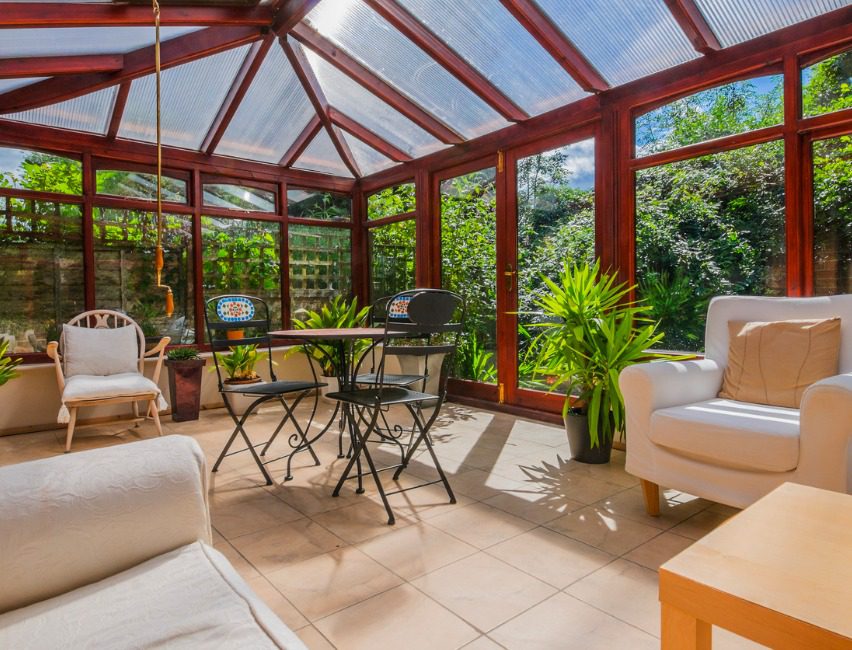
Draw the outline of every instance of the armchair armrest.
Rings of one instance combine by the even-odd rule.
[[[64,383],[65,385],[64,374],[61,362],[61,356],[58,350],[59,344],[57,341],[50,341],[47,346],[46,351],[48,355],[54,362],[54,365],[60,396],[64,390]]]
[[[158,383],[162,367],[165,350],[172,338],[165,336],[159,341],[157,345],[150,350],[144,353],[144,357],[151,357],[156,355],[157,359],[152,377],[152,380],[156,383]]]
[[[210,542],[211,532],[207,499],[207,480],[205,456],[195,441],[185,436],[170,436],[14,465],[0,468],[0,571],[3,587],[0,591],[0,613],[28,605],[110,576],[166,552],[198,540]]]
[[[629,394],[639,396],[650,411],[715,398],[721,388],[723,369],[717,362],[707,359],[685,361],[666,361],[637,364],[624,369],[619,378],[619,384],[626,401]]]
[[[845,492],[852,487],[848,469],[852,452],[850,445],[852,438],[852,373],[846,373],[821,380],[811,385],[804,393],[800,408],[800,456],[798,470],[809,484],[831,490]]]

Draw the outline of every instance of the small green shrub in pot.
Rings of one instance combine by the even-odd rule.
[[[260,377],[255,370],[255,364],[267,358],[267,353],[257,351],[257,344],[233,346],[229,348],[230,354],[214,353],[219,363],[228,376],[226,383],[251,383],[261,381]]]
[[[296,312],[302,316],[293,318],[293,325],[295,329],[309,330],[314,329],[331,329],[365,327],[370,307],[358,308],[357,298],[347,301],[343,296],[335,296],[330,302],[316,311],[312,310],[300,310]],[[331,344],[312,344],[298,347],[294,349],[308,354],[317,361],[324,377],[337,377],[341,361],[338,357],[339,353],[338,346]],[[354,358],[360,358],[361,354],[371,344],[366,341],[360,340],[355,342]]]
[[[199,416],[202,375],[202,369],[206,361],[199,356],[198,349],[194,346],[182,346],[173,348],[168,351],[165,363],[168,371],[169,386],[173,421],[184,421],[197,420]]]

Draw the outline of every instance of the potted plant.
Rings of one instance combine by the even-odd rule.
[[[199,356],[197,348],[193,346],[173,347],[167,354],[165,364],[168,370],[168,375],[173,421],[184,421],[197,420],[199,416],[202,373],[202,368],[206,363],[204,359]]]
[[[617,283],[615,274],[601,273],[598,260],[595,264],[565,265],[557,280],[543,279],[549,291],[535,302],[547,321],[536,326],[543,329],[533,340],[527,354],[534,355],[535,373],[546,376],[552,390],[559,388],[566,390],[563,414],[572,457],[581,462],[592,463],[605,463],[609,461],[614,435],[623,433],[625,426],[624,405],[618,385],[618,374],[627,366],[654,358],[673,359],[671,355],[649,352],[650,348],[663,339],[663,334],[657,332],[657,323],[643,316],[640,304],[626,300],[632,288],[623,283]]]
[[[262,378],[255,372],[255,365],[268,357],[267,353],[257,351],[257,344],[233,346],[229,348],[231,354],[224,354],[214,353],[218,362],[224,370],[228,377],[224,383],[231,386],[247,385],[261,382]],[[236,415],[242,415],[251,404],[258,396],[246,395],[235,392],[228,395],[232,409]]]
[[[12,359],[7,353],[9,345],[9,340],[0,336],[0,387],[20,374],[15,371],[15,367],[21,363],[21,359]]]

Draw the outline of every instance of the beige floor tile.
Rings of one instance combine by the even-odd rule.
[[[349,543],[355,543],[364,541],[380,535],[384,535],[412,524],[413,520],[400,511],[394,511],[395,521],[394,525],[388,525],[388,516],[384,507],[363,495],[361,502],[347,507],[314,515],[313,520],[327,528],[339,537]]]
[[[533,487],[546,495],[548,499],[567,499],[589,505],[627,489],[619,485],[584,475],[579,472],[575,472],[563,466],[548,465],[538,467],[532,478],[521,482],[526,486]]]
[[[412,581],[413,585],[483,632],[490,630],[545,599],[557,591],[553,587],[485,553],[477,553]]]
[[[464,650],[500,650],[504,647],[490,639],[487,635],[483,635],[471,643],[464,646]]]
[[[646,633],[564,593],[560,592],[552,597],[489,633],[489,637],[510,650],[613,650],[618,649],[641,650],[658,650],[659,640]]]
[[[636,486],[603,499],[594,505],[605,510],[613,515],[626,517],[645,524],[665,530],[669,529],[710,506],[710,502],[673,490],[661,490],[660,507],[660,515],[655,517],[647,515],[644,504],[644,499],[641,488]]]
[[[546,527],[588,544],[613,555],[619,556],[646,542],[661,533],[659,529],[622,517],[614,516],[604,510],[591,506],[576,511],[548,523]]]
[[[401,584],[401,579],[354,547],[346,547],[299,562],[293,563],[279,570],[266,574],[270,582],[310,620],[314,621]]]
[[[669,532],[665,532],[625,554],[624,558],[656,571],[664,563],[690,546],[695,540]]]
[[[536,577],[559,589],[563,588],[614,560],[613,556],[561,534],[545,528],[537,528],[489,548],[488,553],[531,575]]]
[[[619,464],[616,460],[611,462],[603,464],[591,464],[575,462],[571,464],[570,471],[586,476],[618,485],[622,487],[631,487],[639,485],[639,479],[625,472],[623,462]]]
[[[584,507],[585,504],[545,490],[541,490],[535,486],[520,486],[514,489],[508,489],[494,496],[484,500],[483,503],[538,524],[542,524]]]
[[[710,510],[705,510],[689,518],[672,528],[670,532],[695,540],[699,539],[729,519],[731,515],[721,513]]]
[[[358,548],[390,570],[407,580],[411,580],[469,555],[476,553],[478,549],[426,523],[418,523],[375,538],[359,544]]]
[[[480,469],[467,469],[459,473],[448,475],[448,479],[454,492],[468,497],[475,500],[483,500],[499,494],[503,488],[516,487],[516,482]],[[435,474],[422,477],[433,481]]]
[[[385,490],[392,491],[406,489],[403,493],[386,495],[395,513],[398,511],[407,517],[417,520],[427,519],[446,512],[456,507],[462,507],[475,502],[472,498],[460,493],[453,488],[452,479],[450,479],[452,489],[456,500],[456,504],[451,504],[444,486],[440,483],[408,489],[424,483],[425,479],[411,475],[403,474],[398,481],[387,480],[383,483]],[[376,503],[382,504],[380,496],[377,492],[367,495],[369,499]]]
[[[214,533],[214,548],[223,554],[243,579],[248,581],[261,575],[260,572],[227,541],[220,535]]]
[[[259,570],[264,573],[268,573],[290,563],[301,561],[346,545],[344,541],[317,523],[308,519],[301,519],[230,540],[235,548]]]
[[[284,596],[263,576],[258,576],[246,582],[252,589],[279,618],[289,627],[294,630],[301,628],[308,624],[308,621],[288,599]]]
[[[473,504],[429,519],[430,524],[480,549],[486,548],[522,533],[534,527],[533,523],[483,504]]]
[[[569,594],[621,620],[637,627],[654,636],[660,636],[660,608],[658,600],[658,581],[656,572],[624,560],[616,560],[573,584],[564,591]]]
[[[335,646],[330,643],[312,624],[295,631],[297,635],[310,650],[335,650]]]
[[[458,648],[478,638],[480,632],[409,584],[404,584],[318,621],[315,625],[338,650],[375,650],[379,648],[403,648],[407,650],[429,650]]]
[[[261,530],[304,517],[301,513],[266,491],[262,489],[259,493],[237,494],[230,496],[215,494],[211,496],[211,516],[213,523],[222,535],[229,539]]]

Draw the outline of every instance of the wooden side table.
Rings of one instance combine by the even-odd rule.
[[[659,591],[662,610],[662,649],[667,650],[708,650],[711,646],[711,626],[716,625],[773,648],[799,650],[810,648],[823,650],[852,649],[852,496],[786,482],[663,565],[659,573]]]

